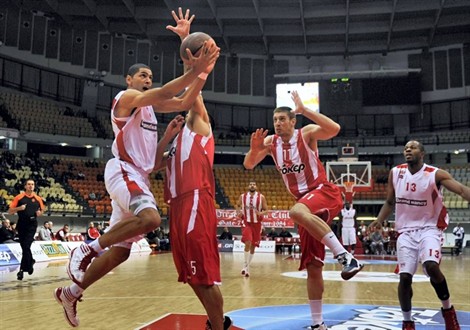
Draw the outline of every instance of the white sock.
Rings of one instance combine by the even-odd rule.
[[[315,325],[323,323],[322,310],[322,300],[309,300],[309,304],[311,312],[312,322],[313,320],[313,325]]]
[[[412,312],[411,310],[407,312],[403,311],[402,310],[403,320],[406,321],[412,321]]]
[[[83,293],[84,289],[80,288],[77,284],[73,283],[70,287],[71,292],[73,296],[78,297]]]
[[[253,258],[254,254],[251,254],[250,252],[248,259],[248,265],[250,265]]]
[[[95,252],[99,253],[103,251],[104,250],[99,243],[99,239],[96,239],[92,241],[89,245]]]
[[[328,233],[321,239],[321,243],[327,246],[333,253],[334,257],[338,256],[340,254],[347,252],[343,246],[339,241],[335,234],[332,231]]]
[[[250,252],[248,251],[244,251],[244,267],[248,267],[249,263],[249,258]]]

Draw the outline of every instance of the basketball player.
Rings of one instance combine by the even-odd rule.
[[[446,324],[446,330],[455,330],[460,329],[455,310],[451,303],[448,287],[445,276],[440,270],[441,252],[441,243],[443,239],[443,232],[448,224],[448,213],[443,203],[442,186],[470,202],[470,188],[465,186],[458,182],[446,171],[424,163],[425,150],[423,145],[417,141],[409,141],[404,148],[405,163],[392,168],[389,174],[388,181],[386,202],[382,207],[376,220],[370,226],[381,224],[389,217],[395,207],[395,227],[399,234],[397,242],[397,256],[399,268],[400,279],[398,287],[398,296],[404,320],[403,329],[415,329],[412,313],[412,278],[421,262],[425,274],[430,277],[430,282],[442,304],[441,310]]]
[[[307,268],[307,290],[314,325],[313,329],[327,329],[323,322],[322,309],[323,282],[322,271],[325,254],[324,244],[333,252],[335,257],[343,266],[341,274],[343,279],[348,280],[361,270],[363,266],[351,254],[346,251],[334,234],[328,224],[340,211],[343,205],[340,188],[327,181],[325,170],[319,158],[318,153],[317,141],[329,139],[337,135],[340,129],[339,125],[331,119],[304,106],[297,92],[293,91],[291,96],[296,106],[294,110],[287,107],[281,107],[274,109],[273,119],[275,131],[274,135],[267,135],[268,131],[264,129],[258,129],[251,136],[250,150],[245,157],[244,164],[245,168],[252,169],[268,155],[273,158],[277,168],[281,174],[287,188],[296,199],[296,204],[290,209],[290,216],[299,227],[302,255],[301,259],[300,270]],[[301,114],[315,123],[307,125],[300,129],[295,129],[296,119],[296,114]]]
[[[259,246],[261,238],[262,218],[267,211],[267,204],[265,196],[257,191],[257,186],[255,181],[249,181],[248,192],[240,195],[239,201],[238,216],[242,218],[242,237],[241,241],[245,244],[244,253],[244,265],[241,271],[241,276],[250,277],[250,271],[249,267],[253,258],[255,252],[255,248]]]
[[[231,319],[223,314],[223,299],[219,286],[221,282],[220,265],[217,236],[217,221],[215,205],[215,182],[213,174],[215,143],[209,116],[200,95],[186,116],[184,126],[173,141],[169,150],[165,155],[166,166],[165,189],[164,198],[170,206],[169,212],[173,259],[178,273],[178,281],[190,285],[206,311],[208,317],[205,330],[228,330],[232,323]],[[166,27],[179,36],[182,41],[189,34],[191,23],[195,16],[189,16],[189,9],[184,14],[180,7],[177,14],[171,11],[177,25]],[[161,154],[163,145],[158,146],[157,158]]]
[[[341,211],[342,237],[342,242],[345,249],[349,251],[349,247],[351,246],[351,254],[354,255],[356,242],[356,232],[355,228],[356,216],[356,211],[350,203],[346,202],[343,209]]]
[[[82,296],[83,291],[129,257],[132,243],[139,240],[148,232],[159,226],[161,222],[155,199],[150,190],[149,174],[154,170],[157,150],[157,122],[154,111],[165,112],[189,109],[199,94],[205,82],[207,75],[212,70],[220,50],[214,45],[205,44],[200,56],[196,58],[187,52],[193,67],[183,75],[160,88],[152,88],[152,72],[149,67],[143,64],[135,64],[130,67],[126,79],[127,89],[118,93],[113,100],[111,111],[111,118],[115,138],[112,148],[114,158],[108,161],[105,171],[105,184],[112,200],[111,225],[109,231],[88,245],[84,244],[71,251],[67,272],[73,282],[71,286],[57,288],[54,293],[57,302],[63,306],[65,318],[72,327],[80,325],[75,306]],[[172,97],[188,86],[187,91],[180,97]],[[98,258],[94,258],[108,247],[111,247]]]

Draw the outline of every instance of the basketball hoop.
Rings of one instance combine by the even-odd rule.
[[[352,193],[354,189],[355,182],[353,181],[347,181],[343,182],[344,187],[345,191],[345,192],[350,193]]]

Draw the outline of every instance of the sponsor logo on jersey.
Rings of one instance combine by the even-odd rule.
[[[284,164],[283,165],[281,169],[281,173],[284,175],[294,173],[299,173],[305,169],[306,165],[302,163],[300,164],[294,164],[290,165]]]
[[[157,125],[156,123],[152,123],[148,122],[142,120],[140,126],[144,129],[152,131],[157,132]]]
[[[406,204],[414,206],[425,206],[427,205],[427,201],[425,200],[415,200],[404,198],[396,197],[396,203],[399,204]]]

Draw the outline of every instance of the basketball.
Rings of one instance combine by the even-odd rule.
[[[186,51],[187,47],[190,50],[193,56],[196,56],[198,52],[203,46],[204,42],[213,39],[208,34],[201,32],[196,32],[189,34],[182,42],[180,48],[180,56],[183,61],[188,59],[188,57]]]

